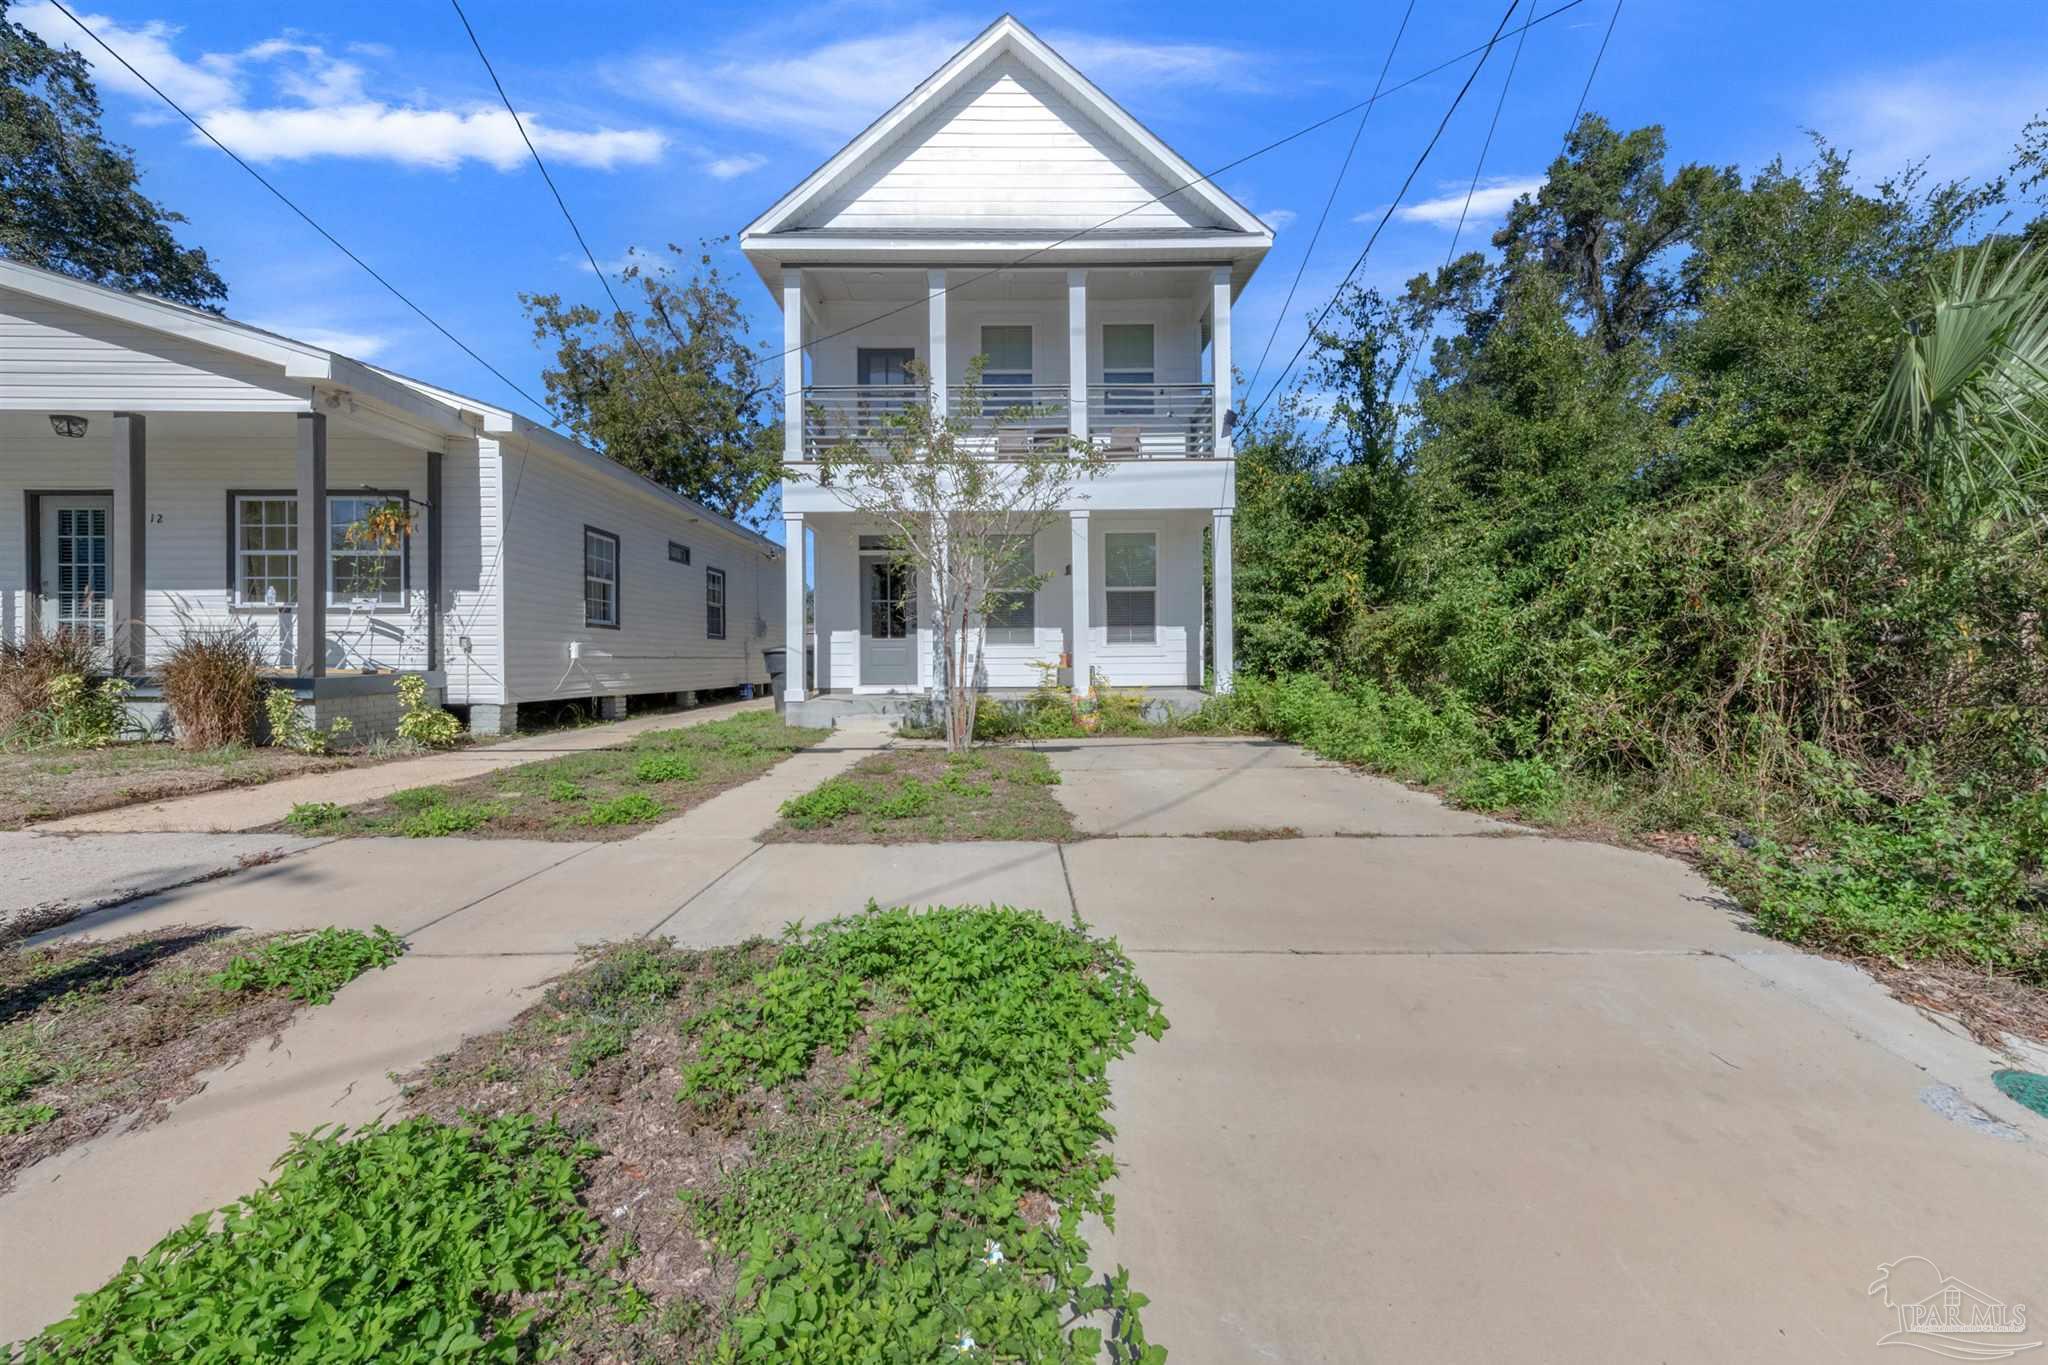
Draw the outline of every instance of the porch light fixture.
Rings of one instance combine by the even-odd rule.
[[[86,435],[88,427],[88,419],[82,416],[59,414],[52,414],[49,419],[53,432],[60,437],[73,438],[82,438]]]

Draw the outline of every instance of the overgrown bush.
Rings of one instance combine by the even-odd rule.
[[[397,679],[397,694],[402,714],[396,731],[401,738],[428,748],[446,748],[459,743],[462,737],[461,723],[453,714],[440,707],[428,705],[426,701],[427,685],[425,679],[415,674],[406,674]]]
[[[126,707],[131,686],[123,679],[110,675],[111,663],[104,647],[96,646],[89,634],[69,629],[35,634],[24,641],[0,640],[0,744],[22,747],[44,746],[99,747],[116,740],[129,725]]]
[[[601,1236],[600,1224],[576,1202],[581,1166],[593,1153],[556,1127],[522,1115],[457,1127],[415,1118],[385,1129],[374,1122],[350,1137],[342,1129],[318,1130],[293,1142],[270,1181],[221,1213],[202,1212],[76,1303],[69,1316],[22,1346],[22,1362],[162,1362],[213,1359],[336,1365],[349,1361],[510,1360],[533,1359],[533,1297],[589,1283],[582,1256]]]
[[[265,697],[264,671],[266,660],[252,628],[215,627],[186,630],[159,666],[165,704],[170,714],[179,748],[205,751],[254,741]]]

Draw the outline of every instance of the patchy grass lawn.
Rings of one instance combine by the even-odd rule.
[[[272,747],[232,746],[213,751],[189,752],[163,741],[132,741],[97,749],[0,750],[0,828],[15,829],[35,822],[237,786],[254,785],[301,774],[355,766],[379,760],[362,753],[314,757]]]
[[[237,935],[225,927],[181,928],[0,953],[0,1191],[9,1187],[21,1169],[132,1116],[151,1123],[193,1090],[197,1076],[240,1055],[253,1041],[277,1035],[302,1000],[321,1004],[356,975],[394,960],[403,947],[389,935],[329,929],[315,934]]]
[[[829,734],[829,730],[789,727],[770,711],[756,711],[684,728],[646,732],[621,745],[527,764],[453,784],[410,789],[353,808],[321,803],[300,805],[275,830],[312,835],[446,837],[605,840],[625,838],[675,816],[725,790],[749,780]]]
[[[868,756],[847,772],[783,804],[780,821],[762,837],[771,841],[851,843],[945,842],[977,840],[1064,841],[1075,837],[1071,817],[1049,789],[1061,780],[1043,754],[1025,749],[981,747],[953,756],[936,747],[894,749]]]

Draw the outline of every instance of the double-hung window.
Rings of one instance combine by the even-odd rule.
[[[297,605],[298,597],[298,505],[295,496],[245,494],[234,497],[234,593],[237,604]]]
[[[616,628],[620,625],[620,541],[618,536],[586,525],[583,540],[585,621],[587,627]]]
[[[723,570],[707,567],[705,573],[706,595],[706,627],[707,639],[725,639],[727,632],[726,607],[726,576]]]
[[[981,383],[991,389],[1029,387],[1033,381],[1032,330],[1029,325],[990,325],[981,327],[981,352],[984,362]]]
[[[1035,573],[1033,538],[1027,535],[1003,537],[993,569],[992,590],[985,595],[985,643],[1030,644],[1035,641],[1035,592],[1028,586]]]
[[[336,495],[328,499],[329,572],[328,579],[330,602],[337,605],[359,603],[381,606],[399,606],[404,604],[404,566],[406,539],[402,532],[388,531],[397,538],[393,544],[381,537],[389,528],[375,526],[371,514],[395,502],[402,507],[403,499],[374,493],[366,495]]]
[[[1156,372],[1153,324],[1105,324],[1103,328],[1103,380],[1106,390],[1104,411],[1107,416],[1129,415],[1146,416],[1154,412]]]
[[[1156,642],[1157,566],[1156,535],[1151,532],[1106,532],[1104,539],[1107,639],[1108,644]]]

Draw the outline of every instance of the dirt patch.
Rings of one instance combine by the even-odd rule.
[[[197,1077],[234,1059],[259,1040],[276,1038],[297,1007],[282,994],[222,991],[211,980],[231,959],[274,936],[241,935],[226,927],[180,927],[116,938],[0,953],[0,1193],[29,1165],[122,1123],[147,1124],[162,1118],[172,1104],[198,1091]]]
[[[586,1167],[582,1203],[608,1230],[598,1263],[614,1263],[658,1306],[641,1323],[625,1323],[608,1313],[561,1324],[577,1361],[683,1360],[715,1340],[737,1279],[737,1264],[697,1234],[682,1195],[717,1191],[728,1173],[750,1163],[763,1136],[798,1122],[817,1122],[844,1087],[848,1058],[821,1058],[807,1079],[772,1092],[758,1091],[714,1113],[678,1101],[684,1069],[695,1057],[688,1021],[776,958],[777,948],[761,941],[700,952],[661,942],[598,949],[502,1032],[469,1039],[460,1049],[403,1078],[409,1111],[453,1123],[468,1115],[549,1115],[600,1150]]]
[[[1061,780],[1043,754],[1029,749],[985,746],[954,756],[937,747],[901,747],[865,757],[849,771],[786,803],[777,824],[760,837],[766,842],[897,843],[993,840],[1061,842],[1078,838],[1070,814],[1050,790]]]
[[[1302,830],[1292,826],[1270,827],[1254,827],[1223,828],[1209,832],[1205,837],[1234,842],[1254,842],[1299,839],[1304,837]]]
[[[458,783],[410,789],[358,806],[303,805],[269,831],[304,835],[511,838],[588,842],[626,839],[750,780],[829,734],[828,730],[787,726],[771,712],[756,711],[694,726],[643,733],[620,745],[511,767]]]
[[[1849,959],[1869,972],[1896,998],[1919,1009],[1951,1017],[1963,1025],[1980,1044],[2009,1055],[2011,1037],[2048,1046],[2048,990],[2008,977],[1986,975],[1983,971],[1957,965],[1934,963],[1900,964],[1880,959]]]
[[[208,752],[186,752],[167,742],[136,741],[94,750],[0,751],[0,829],[16,829],[41,821],[240,786],[258,785],[283,778],[384,761],[384,756],[352,755],[309,756],[278,748],[237,746]]]

